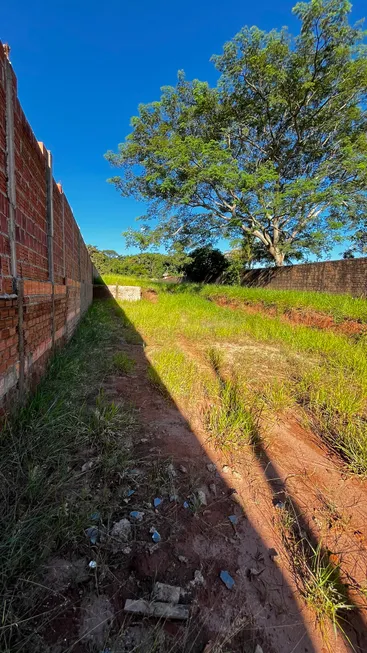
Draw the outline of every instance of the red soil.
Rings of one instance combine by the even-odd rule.
[[[146,378],[147,361],[142,349],[129,347],[129,355],[133,349],[137,364],[136,377],[133,382],[126,377],[115,380],[116,395],[130,400],[137,408],[149,441],[149,451],[154,450],[162,457],[172,457],[175,465],[184,465],[189,472],[179,477],[180,494],[187,494],[195,488],[215,482],[217,495],[208,494],[208,506],[200,508],[195,515],[177,505],[175,533],[152,555],[135,561],[144,577],[155,577],[161,581],[181,584],[193,577],[196,570],[202,570],[206,585],[197,589],[197,617],[202,634],[211,641],[223,641],[230,631],[242,633],[229,640],[232,652],[247,650],[243,642],[253,640],[260,644],[267,653],[319,653],[329,650],[340,653],[352,650],[345,639],[326,624],[324,638],[316,626],[314,613],[306,605],[299,592],[300,582],[296,575],[281,533],[279,511],[275,504],[280,501],[291,501],[300,523],[316,546],[318,542],[330,553],[330,561],[341,566],[341,578],[349,587],[350,600],[366,607],[363,596],[355,589],[365,582],[367,566],[367,490],[364,482],[345,476],[337,460],[327,455],[315,435],[302,429],[293,417],[288,417],[284,422],[273,424],[268,430],[269,445],[254,452],[245,449],[240,459],[226,460],[222,454],[211,447],[199,423],[189,423],[185,406],[178,407],[153,390]],[[364,613],[357,609],[347,615],[351,624],[345,629],[357,652],[367,650],[366,623]],[[228,591],[218,577],[221,569],[228,570],[236,582],[234,591]],[[221,476],[208,473],[206,465],[212,460]],[[177,563],[177,555],[184,555],[190,562],[182,569]],[[238,524],[234,530],[227,518],[231,513],[237,516]],[[237,474],[223,473],[221,468],[227,463]]]
[[[240,309],[252,314],[259,313],[269,316],[277,317],[292,324],[299,324],[323,330],[326,329],[349,336],[357,336],[367,333],[367,325],[356,320],[346,319],[339,323],[330,315],[308,309],[289,309],[283,313],[279,312],[276,307],[267,307],[260,303],[246,303],[242,301],[222,296],[213,297],[213,301],[219,305],[236,309]]]

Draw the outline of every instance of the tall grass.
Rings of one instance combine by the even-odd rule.
[[[254,444],[258,438],[259,428],[258,418],[260,414],[255,409],[255,404],[251,405],[239,384],[235,381],[227,380],[221,383],[218,395],[213,403],[207,410],[205,416],[205,423],[210,437],[216,446],[225,451],[231,453],[235,453],[237,449],[244,445]]]

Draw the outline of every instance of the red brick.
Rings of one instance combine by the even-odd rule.
[[[91,276],[92,266],[69,205],[60,187],[53,182],[54,237],[53,244],[55,287],[50,282],[48,253],[46,174],[47,160],[45,147],[41,149],[23,112],[17,97],[14,109],[14,133],[16,200],[16,212],[15,216],[17,275],[24,279],[23,316],[23,329],[26,352],[32,352],[49,344],[52,333],[52,323],[56,331],[67,326],[67,315],[80,309],[81,296],[85,305],[91,298]],[[0,293],[11,294],[13,290],[10,262],[10,245],[8,236],[9,202],[7,196],[5,123],[5,96],[1,71],[3,52],[0,43]],[[4,374],[17,361],[18,351],[18,300],[4,300],[0,298],[0,348],[1,354],[0,375]],[[48,348],[27,373],[26,381],[30,386],[39,379],[45,368],[51,352]],[[17,87],[15,74],[13,80],[15,94]],[[84,284],[81,293],[81,280]],[[89,294],[84,291],[87,286]]]

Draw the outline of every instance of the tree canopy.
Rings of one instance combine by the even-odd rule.
[[[225,270],[229,267],[229,262],[220,250],[207,246],[197,248],[190,253],[190,261],[186,263],[183,269],[185,274],[189,281],[198,282],[203,282],[208,283],[217,281]]]
[[[297,4],[293,10],[302,25],[296,38],[285,29],[266,32],[254,27],[245,27],[224,46],[223,53],[212,58],[220,76],[215,89],[200,80],[186,81],[183,71],[179,73],[177,85],[164,87],[159,101],[139,106],[139,115],[131,119],[132,131],[116,153],[108,152],[106,157],[112,165],[121,168],[122,174],[110,180],[122,194],[148,203],[147,213],[143,216],[145,241],[158,242],[180,241],[191,246],[212,243],[222,237],[252,239],[276,265],[281,265],[291,252],[322,255],[354,224],[356,229],[366,213],[367,147],[366,125],[367,56],[361,24],[350,25],[348,18],[352,6],[345,0],[313,0]],[[149,219],[155,219],[153,228],[149,227]]]

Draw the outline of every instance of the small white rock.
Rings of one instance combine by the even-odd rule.
[[[233,476],[238,479],[242,479],[242,476],[238,471],[234,470],[233,469],[232,474]]]
[[[207,506],[207,500],[205,491],[203,489],[199,489],[197,492],[197,496],[199,501],[201,505],[206,506]]]
[[[200,585],[205,585],[205,580],[200,570],[196,570],[194,574],[194,579],[189,582],[189,585],[193,587]]]
[[[81,469],[82,472],[86,472],[90,470],[93,466],[94,462],[93,461],[89,461],[85,463],[84,463]]]
[[[229,466],[228,465],[224,465],[222,468],[222,471],[224,474],[228,474],[231,470]]]
[[[153,588],[152,599],[156,601],[174,604],[178,604],[180,597],[181,589],[179,586],[175,586],[169,585],[164,583],[156,582]]]
[[[138,600],[127,599],[125,602],[124,611],[135,614],[141,614],[157,618],[180,620],[187,620],[189,617],[190,606],[180,604],[176,605],[160,602],[150,602],[142,599]]]
[[[175,469],[173,464],[172,463],[168,465],[167,470],[170,476],[174,478],[175,477],[177,477],[177,473]]]
[[[115,523],[111,531],[111,536],[115,537],[124,542],[128,542],[131,537],[132,531],[131,524],[129,520],[125,518]]]

